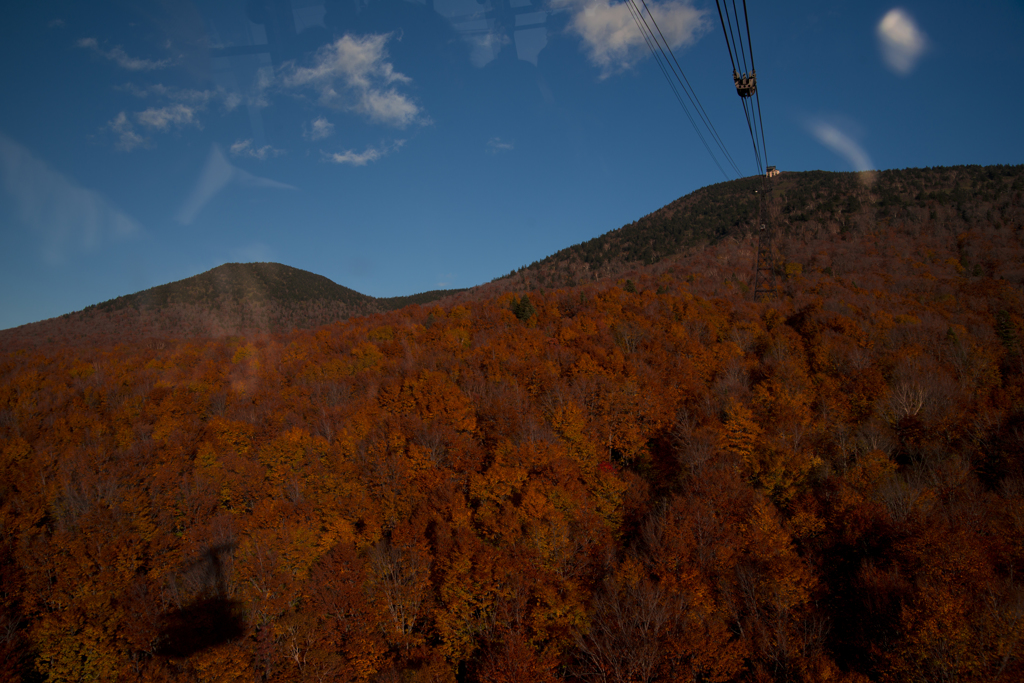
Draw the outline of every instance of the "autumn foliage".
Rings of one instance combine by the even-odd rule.
[[[167,340],[90,348],[5,351],[0,367],[0,679],[33,681],[851,681],[1020,681],[1024,632],[1024,305],[1021,290],[1002,270],[1020,262],[1020,226],[982,227],[952,235],[937,227],[916,235],[885,222],[827,244],[792,237],[780,243],[783,289],[778,299],[751,303],[736,278],[678,264],[633,273],[632,280],[514,294],[442,307],[415,306],[292,334]],[[734,242],[705,257],[719,270],[741,260]],[[977,275],[962,264],[995,264]]]

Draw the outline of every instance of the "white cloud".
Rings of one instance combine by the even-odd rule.
[[[374,122],[387,124],[402,128],[415,121],[419,115],[420,111],[419,107],[408,98],[393,89],[385,90],[369,89],[361,94],[360,100],[355,110],[365,115]]]
[[[25,226],[42,236],[42,253],[44,260],[51,264],[63,263],[74,246],[92,250],[107,238],[123,239],[138,233],[141,229],[137,223],[96,192],[84,188],[38,159],[26,148],[0,134],[0,185]]]
[[[103,50],[96,39],[91,37],[80,39],[75,45],[80,48],[89,49],[106,58],[116,63],[123,68],[132,71],[146,71],[166,68],[176,61],[171,59],[151,60],[131,57],[119,45],[109,50]]]
[[[238,93],[230,92],[225,94],[223,101],[224,109],[229,112],[232,111],[240,105],[242,101],[241,97]]]
[[[391,34],[373,34],[360,37],[347,35],[315,52],[312,67],[299,67],[291,64],[282,69],[282,87],[297,89],[312,88],[318,92],[321,104],[361,113],[373,121],[402,128],[422,120],[420,108],[407,96],[399,92],[394,86],[411,83],[410,79],[397,71],[387,59],[385,46]],[[263,83],[257,90],[263,92],[267,89]]]
[[[359,153],[349,150],[342,153],[331,153],[320,151],[324,159],[331,162],[339,164],[357,166],[364,166],[369,163],[374,162],[386,155],[401,148],[404,144],[406,140],[396,140],[390,145],[383,148],[368,147],[367,149]]]
[[[180,127],[192,125],[201,128],[201,124],[196,118],[197,108],[179,103],[159,108],[150,108],[136,114],[135,118],[140,124],[150,128],[162,131],[168,130],[171,126]]]
[[[506,151],[510,151],[514,149],[514,143],[504,141],[497,137],[496,137],[489,140],[487,144],[487,151],[491,153],[497,153]]]
[[[219,147],[213,144],[210,154],[193,190],[177,214],[177,220],[183,224],[190,224],[204,207],[219,193],[230,184],[235,184],[252,187],[280,189],[297,189],[290,185],[269,179],[255,176],[230,164]]]
[[[199,114],[205,110],[209,102],[219,99],[223,101],[225,110],[229,111],[237,106],[238,98],[222,89],[212,90],[195,90],[170,87],[159,84],[142,87],[129,83],[117,89],[129,92],[141,99],[156,99],[171,100],[170,104],[150,108],[130,114],[122,111],[105,126],[118,136],[115,148],[122,151],[130,151],[138,147],[149,147],[151,141],[136,131],[136,126],[141,126],[151,131],[166,132],[174,128],[195,127],[202,130]],[[264,156],[273,152],[272,148],[265,148]]]
[[[351,150],[341,153],[332,153],[322,152],[326,159],[334,163],[346,165],[359,166],[363,166],[371,162],[377,161],[385,153],[378,149],[371,147],[360,153],[357,153]]]
[[[840,130],[834,125],[819,121],[809,123],[811,134],[821,143],[847,160],[856,171],[865,171],[874,169],[874,166],[867,153],[861,146],[848,135]]]
[[[108,127],[118,136],[118,142],[114,145],[117,150],[128,152],[137,147],[148,145],[148,140],[135,132],[134,128],[123,110],[113,119],[108,123]]]
[[[199,116],[211,101],[221,100],[225,111],[232,111],[241,101],[238,95],[221,88],[214,90],[203,90],[185,89],[158,84],[141,87],[130,82],[116,89],[128,92],[141,99],[153,99],[170,101],[163,106],[151,107],[130,115],[122,111],[106,125],[119,137],[114,148],[123,151],[130,151],[138,147],[150,147],[150,140],[136,132],[135,125],[143,126],[151,131],[166,132],[173,128],[182,128],[190,126],[203,129]],[[265,146],[261,151],[255,149],[251,155],[261,159],[268,155],[274,155],[281,152]]]
[[[246,140],[240,140],[231,145],[229,151],[232,156],[243,156],[253,158],[260,160],[264,160],[268,157],[275,157],[284,154],[284,150],[273,148],[270,144],[259,148],[254,147],[253,142],[250,138]]]
[[[602,78],[629,68],[649,54],[649,50],[625,3],[612,4],[611,0],[553,0],[552,9],[569,10],[572,14],[568,27],[583,39],[587,55],[591,62],[602,70]],[[669,0],[659,3],[651,1],[647,3],[665,39],[673,50],[693,43],[710,28],[706,10],[694,8],[688,0]]]
[[[225,111],[230,112],[242,102],[240,96],[221,87],[214,90],[206,90],[184,89],[158,84],[141,87],[131,83],[127,83],[117,89],[128,92],[141,99],[164,99],[171,102],[187,104],[200,110],[205,108],[212,101],[220,100]]]
[[[901,75],[907,75],[913,70],[918,60],[927,49],[928,43],[926,35],[920,30],[911,16],[904,10],[896,8],[889,11],[881,20],[876,28],[876,32],[884,61],[895,72]]]
[[[334,125],[328,121],[325,117],[321,116],[312,121],[310,131],[306,136],[313,140],[320,140],[331,136],[334,132]]]
[[[248,104],[253,107],[262,108],[269,106],[269,101],[268,94],[274,84],[274,72],[273,67],[267,66],[263,66],[258,69],[256,73],[256,81],[253,89],[248,98]]]

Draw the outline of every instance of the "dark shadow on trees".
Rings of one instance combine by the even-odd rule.
[[[240,601],[228,598],[221,557],[235,548],[233,544],[225,544],[208,549],[193,567],[206,575],[207,588],[195,601],[166,613],[160,617],[160,645],[156,653],[161,656],[180,658],[188,657],[196,653],[241,638],[245,632],[245,624]]]

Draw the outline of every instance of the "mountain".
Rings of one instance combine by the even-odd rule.
[[[228,301],[244,301],[256,304],[323,301],[341,304],[355,309],[376,307],[374,298],[337,284],[323,276],[277,263],[229,263],[194,276],[87,307],[85,311],[111,312],[126,309],[164,308],[173,305],[194,305],[217,307]]]
[[[985,222],[995,225],[1019,225],[1024,219],[1024,165],[1009,166],[962,166],[852,173],[813,171],[784,173],[768,182],[768,222],[777,238],[843,238],[881,223],[911,227],[937,224],[958,233]],[[687,257],[729,239],[750,240],[756,233],[762,179],[754,177],[715,184],[695,191],[638,220],[583,243],[570,246],[494,281],[498,290],[565,287],[609,277],[621,277],[624,273],[678,256]]]
[[[598,248],[523,270],[524,278],[556,277],[571,259],[616,275],[568,288],[540,287],[510,277],[438,300],[301,331],[211,338],[216,318],[262,330],[289,311],[306,316],[407,302],[363,299],[314,275],[272,264],[233,266],[75,314],[111,326],[118,315],[141,330],[170,330],[164,338],[90,337],[90,345],[45,346],[32,352],[0,347],[0,680],[539,681],[546,682],[715,680],[724,682],[1021,681],[1024,675],[1024,237],[1019,168],[892,171],[890,175],[790,174],[774,186],[776,296],[754,300],[748,289],[756,236],[742,184],[712,187],[596,241]]]
[[[326,277],[278,263],[228,263],[195,276],[96,304],[78,312],[0,332],[0,344],[8,348],[89,344],[98,345],[110,341],[131,341],[149,338],[188,338],[235,336],[313,328],[355,316],[385,312],[408,305],[428,303],[456,293],[462,290],[436,290],[408,296],[375,298],[337,284]]]
[[[126,340],[163,337],[217,337],[313,328],[355,316],[385,312],[413,304],[477,301],[503,293],[566,287],[682,266],[694,277],[703,277],[702,292],[712,296],[724,278],[744,290],[749,288],[757,242],[761,178],[755,177],[720,183],[697,190],[625,226],[560,251],[495,280],[467,290],[436,290],[409,296],[377,299],[342,286],[320,275],[275,263],[227,264],[196,276],[91,306],[82,311],[0,332],[0,342],[7,347],[101,343],[104,339]],[[1008,166],[962,166],[855,173],[813,171],[784,173],[768,182],[764,214],[775,240],[773,257],[781,274],[786,265],[842,274],[855,256],[865,263],[863,235],[891,227],[904,234],[931,235],[933,253],[943,252],[973,273],[997,274],[1021,283],[1024,279],[1020,264],[998,257],[994,245],[1011,238],[1011,233],[994,233],[978,244],[958,237],[982,226],[993,230],[1024,225],[1024,165]],[[809,253],[812,242],[819,253]]]

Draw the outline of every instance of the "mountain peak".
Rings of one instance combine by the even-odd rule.
[[[374,298],[337,284],[326,277],[311,272],[274,262],[227,263],[200,274],[88,307],[86,311],[114,311],[126,308],[142,309],[161,308],[174,304],[214,306],[229,302],[244,301],[250,303],[283,302],[292,303],[318,300],[355,305],[370,305]]]

